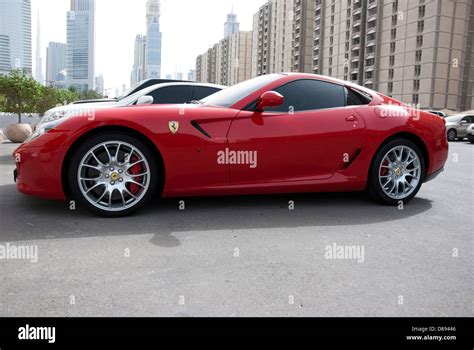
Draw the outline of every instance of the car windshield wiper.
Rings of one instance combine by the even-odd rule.
[[[203,104],[203,102],[199,100],[194,100],[189,103],[193,104]]]

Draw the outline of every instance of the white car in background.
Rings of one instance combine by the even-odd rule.
[[[130,95],[117,100],[104,100],[104,102],[98,102],[94,101],[90,103],[71,104],[54,108],[47,111],[39,124],[42,124],[68,116],[73,115],[83,115],[91,113],[96,110],[100,109],[152,104],[185,104],[200,100],[226,88],[220,85],[186,82],[179,83],[175,82],[173,83],[165,83],[153,85],[143,89]]]

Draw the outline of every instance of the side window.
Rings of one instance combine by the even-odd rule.
[[[297,112],[302,111],[325,109],[329,108],[346,107],[345,87],[339,85],[317,80],[297,80],[282,86],[274,90],[284,96],[284,103],[283,105],[268,109],[265,111],[272,112],[282,112],[287,113],[291,111]]]
[[[468,123],[468,124],[473,122],[472,121],[472,120],[470,116],[467,116],[463,118],[462,121],[464,121]]]
[[[191,101],[192,90],[191,86],[170,86],[166,87],[160,88],[149,94],[151,96],[154,98],[154,104],[180,104],[187,103]]]
[[[199,86],[195,86],[194,88],[194,92],[192,100],[200,100],[213,94],[221,90],[217,88]]]
[[[366,105],[370,103],[371,101],[370,97],[365,95],[365,94],[353,90],[349,88],[346,88],[347,100],[347,104],[348,106],[357,105]]]

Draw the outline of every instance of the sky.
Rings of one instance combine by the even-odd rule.
[[[195,60],[198,55],[203,53],[211,46],[223,38],[224,24],[227,14],[233,10],[237,14],[241,30],[252,30],[253,15],[267,0],[162,0],[161,19],[161,30],[163,34],[162,51],[162,77],[183,71],[185,79],[189,70],[195,68]],[[96,0],[96,54],[95,75],[104,75],[106,93],[114,97],[116,88],[122,89],[122,85],[130,86],[130,74],[133,65],[134,43],[136,34],[146,34],[146,0]],[[40,19],[41,39],[41,54],[43,61],[43,75],[45,75],[46,49],[50,41],[66,42],[66,13],[69,9],[69,0],[32,0],[33,62],[33,73],[35,69],[35,63],[38,10]]]

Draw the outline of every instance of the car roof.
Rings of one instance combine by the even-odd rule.
[[[224,89],[228,87],[226,86],[220,85],[207,83],[189,82],[170,82],[168,83],[160,83],[147,87],[146,89],[154,87],[159,88],[171,86],[193,86],[206,87]]]

